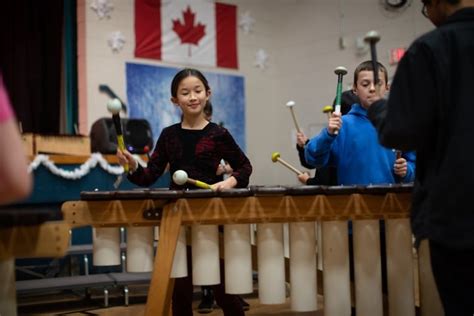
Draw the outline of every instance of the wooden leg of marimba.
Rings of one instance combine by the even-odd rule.
[[[175,250],[177,241],[181,226],[182,214],[175,203],[164,206],[160,229],[160,235],[157,253],[155,257],[153,273],[148,294],[145,316],[168,315],[173,289],[174,282],[170,277]]]
[[[386,220],[386,240],[387,262],[388,296],[389,316],[415,316],[414,281],[414,270],[412,244],[412,236],[410,226],[409,219],[405,218],[403,219],[390,219]]]
[[[383,305],[382,288],[381,267],[380,244],[380,237],[379,220],[354,220],[353,225],[354,264],[355,284],[356,314],[360,315],[383,316]]]
[[[15,261],[14,257],[9,259],[4,259],[0,260],[0,273],[2,280],[0,283],[0,315],[7,315],[16,316],[17,314],[16,298],[15,275]]]
[[[429,241],[426,239],[422,241],[418,250],[418,254],[420,287],[420,302],[421,316],[440,316],[444,315],[444,311],[435,282],[432,271],[430,257]]]
[[[323,269],[324,305],[324,316],[347,316],[351,315],[351,301],[350,286],[348,236],[348,225],[346,221],[324,221],[322,225],[323,259],[324,257]]]

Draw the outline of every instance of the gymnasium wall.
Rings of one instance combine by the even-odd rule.
[[[238,70],[220,68],[196,67],[204,71],[235,75],[244,77],[245,102],[246,152],[254,167],[251,184],[268,185],[294,185],[298,183],[294,174],[282,166],[271,162],[271,152],[278,151],[283,159],[298,167],[299,163],[295,147],[295,128],[288,109],[285,105],[290,99],[296,101],[295,112],[301,126],[308,136],[319,132],[326,122],[326,116],[321,110],[324,105],[332,104],[335,94],[337,78],[333,69],[338,66],[345,66],[349,72],[344,78],[346,88],[352,84],[353,71],[357,64],[371,57],[355,42],[371,30],[376,30],[382,35],[377,47],[379,59],[388,69],[390,78],[394,73],[397,65],[389,65],[389,52],[391,48],[406,47],[417,37],[433,28],[430,22],[421,15],[421,1],[412,0],[407,8],[399,12],[391,12],[384,9],[380,0],[227,0],[222,2],[237,5],[238,20],[246,12],[254,21],[248,33],[238,27]],[[107,97],[98,91],[98,84],[107,84],[127,103],[125,68],[127,62],[176,67],[185,66],[142,59],[136,60],[133,56],[134,46],[133,19],[134,1],[130,0],[109,1],[114,5],[109,18],[100,19],[91,6],[91,1],[78,0],[79,63],[80,131],[87,135],[91,126],[98,118],[109,115],[106,108]],[[122,50],[118,52],[112,52],[107,43],[109,34],[120,30],[126,41]],[[256,67],[256,54],[262,48],[269,56],[264,68]]]

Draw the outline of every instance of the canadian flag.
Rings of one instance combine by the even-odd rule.
[[[230,68],[238,69],[237,52],[237,41],[236,6],[204,0],[135,0],[135,34],[136,40],[135,57],[161,60],[169,62]]]

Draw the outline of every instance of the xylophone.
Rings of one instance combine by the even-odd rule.
[[[65,220],[73,226],[115,227],[119,226],[140,227],[160,226],[160,234],[146,308],[146,315],[167,315],[169,311],[173,282],[179,254],[178,246],[183,243],[183,226],[224,225],[224,239],[238,250],[230,251],[234,258],[225,256],[227,273],[232,265],[240,271],[237,276],[241,284],[227,286],[231,281],[231,274],[226,274],[226,291],[234,293],[248,293],[248,281],[252,274],[242,265],[249,265],[248,260],[239,261],[237,253],[248,254],[249,232],[247,224],[258,223],[257,235],[259,299],[264,304],[279,304],[285,301],[285,287],[282,228],[283,223],[290,223],[290,263],[291,305],[295,311],[309,311],[317,309],[316,276],[316,221],[321,222],[322,232],[324,315],[350,315],[352,301],[349,275],[348,220],[353,222],[355,278],[355,305],[358,313],[365,315],[383,315],[382,304],[380,261],[379,220],[384,219],[386,229],[389,315],[415,315],[415,285],[413,259],[412,237],[408,219],[412,186],[401,184],[383,186],[322,186],[274,187],[260,186],[216,192],[209,190],[180,191],[148,189],[125,191],[81,192],[81,200],[67,202],[62,205]],[[423,293],[431,293],[434,285],[422,279]],[[216,284],[207,282],[205,275],[199,284]],[[241,236],[238,242],[232,241],[233,236]]]

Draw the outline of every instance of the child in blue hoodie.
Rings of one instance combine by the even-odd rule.
[[[414,181],[415,161],[416,157],[414,152],[404,152],[398,159],[395,149],[383,147],[379,142],[376,130],[369,120],[367,114],[367,110],[373,102],[379,99],[373,79],[373,67],[371,61],[365,61],[358,65],[354,73],[353,91],[359,98],[360,102],[353,105],[349,113],[341,117],[341,114],[333,113],[328,121],[328,126],[322,130],[320,134],[310,140],[305,147],[305,158],[308,163],[316,167],[331,165],[335,166],[338,171],[337,176],[339,185],[355,185],[386,184],[400,182],[406,183]],[[381,96],[389,90],[387,70],[382,64],[378,63],[380,94]]]
[[[335,166],[337,170],[337,184],[342,185],[388,184],[400,182],[407,183],[414,181],[416,156],[414,152],[404,152],[398,159],[396,150],[384,147],[379,143],[377,131],[368,118],[367,111],[373,102],[378,100],[389,90],[387,69],[378,62],[379,76],[379,94],[376,93],[376,88],[373,77],[373,67],[371,61],[365,61],[358,65],[354,73],[353,91],[359,98],[359,103],[353,104],[351,110],[343,116],[333,113],[328,121],[328,126],[306,144],[305,149],[306,162],[317,167],[324,166]],[[382,286],[383,292],[387,292],[386,276],[384,222],[380,220],[380,240],[382,259]],[[352,253],[352,222],[348,222],[349,234],[349,252]],[[350,276],[354,278],[354,263],[350,253]]]

